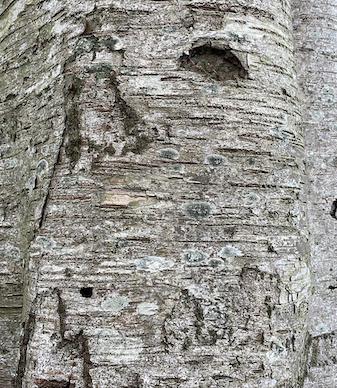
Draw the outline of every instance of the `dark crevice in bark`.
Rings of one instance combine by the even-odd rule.
[[[299,371],[298,383],[298,387],[300,388],[304,387],[304,384],[309,372],[310,366],[311,361],[309,359],[310,351],[312,348],[312,337],[310,333],[306,333],[306,336],[303,350],[303,354],[302,365]]]
[[[22,338],[20,346],[20,355],[17,372],[16,377],[13,385],[17,388],[21,388],[26,368],[27,354],[28,345],[33,334],[35,328],[35,324],[36,318],[34,310],[34,306],[33,305],[27,320],[24,324],[24,329]]]
[[[37,379],[33,382],[39,387],[37,388],[75,388],[75,385],[69,381],[61,380],[60,381],[56,380]]]
[[[70,162],[71,169],[73,169],[77,163],[80,158],[81,152],[81,144],[80,121],[80,111],[79,107],[78,98],[81,92],[83,85],[83,81],[76,76],[72,76],[68,83],[66,81],[65,90],[65,111],[66,115],[65,120],[65,133],[66,135],[65,152]]]
[[[65,317],[66,319],[66,310],[64,302],[61,295],[61,292],[57,287],[56,292],[58,300],[57,310],[59,317],[60,335],[63,342],[64,338],[66,329]]]
[[[65,348],[69,347],[78,350],[79,355],[82,359],[83,364],[82,369],[82,376],[83,380],[84,388],[93,388],[92,379],[90,373],[90,368],[92,364],[90,356],[88,341],[87,337],[83,333],[82,329],[76,336],[69,338],[65,338],[66,326],[66,307],[62,297],[61,292],[58,288],[55,289],[57,296],[58,301],[57,308],[57,312],[59,316],[59,325],[61,341],[60,342],[60,347]]]
[[[67,106],[65,109],[65,128],[62,133],[58,148],[57,154],[53,166],[47,190],[42,207],[41,212],[40,218],[37,230],[35,231],[34,236],[35,237],[37,233],[42,227],[45,221],[47,212],[46,212],[49,201],[50,194],[50,190],[54,179],[57,166],[60,164],[61,154],[65,141],[65,137],[67,125]],[[65,99],[70,98],[72,101],[73,99],[74,90],[78,90],[78,85],[76,89],[76,85],[80,84],[80,81],[76,78],[73,82],[66,80],[64,89],[64,93]]]
[[[81,350],[80,350],[83,362],[83,378],[84,388],[93,388],[93,386],[92,379],[90,373],[90,368],[92,364],[89,350],[88,341],[87,337],[84,336],[83,331],[81,331],[78,337],[79,339]]]
[[[337,219],[336,210],[337,212],[337,199],[335,200],[334,200],[331,206],[330,214],[332,218],[333,217],[335,219]]]
[[[188,54],[183,54],[179,61],[180,66],[185,69],[199,73],[218,81],[222,81],[242,79],[246,79],[248,75],[247,71],[239,59],[230,48],[216,48],[209,45],[204,45],[192,48]]]

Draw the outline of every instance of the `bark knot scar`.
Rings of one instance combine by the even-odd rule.
[[[198,46],[191,49],[188,54],[184,54],[180,57],[179,62],[181,67],[194,72],[200,73],[208,77],[218,81],[222,81],[242,79],[246,79],[248,76],[248,72],[246,68],[235,52],[228,47],[226,48],[216,48],[209,44],[203,44],[205,45]]]

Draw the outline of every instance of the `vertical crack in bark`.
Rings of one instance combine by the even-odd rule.
[[[23,336],[22,337],[20,349],[20,355],[17,372],[16,377],[13,385],[17,388],[21,388],[26,368],[28,346],[35,329],[36,316],[34,311],[35,307],[33,301],[33,304],[27,320],[24,324]]]
[[[83,378],[84,388],[93,388],[92,378],[91,377],[90,372],[90,368],[92,364],[90,356],[88,341],[87,337],[83,334],[83,330],[79,333],[78,340],[79,338],[80,348],[80,352],[83,362]]]
[[[49,181],[46,194],[44,200],[41,211],[38,227],[35,231],[34,236],[35,237],[37,233],[42,227],[45,221],[47,212],[46,212],[50,197],[50,190],[52,186],[55,176],[57,166],[60,164],[61,152],[65,144],[65,138],[67,133],[71,132],[69,128],[71,121],[69,117],[69,108],[71,112],[73,110],[68,107],[69,103],[72,108],[75,104],[74,100],[76,95],[80,92],[82,85],[81,81],[79,78],[71,76],[70,79],[65,79],[64,91],[65,107],[65,119],[64,126],[59,143],[55,160],[54,159],[53,167]],[[77,128],[76,133],[78,132],[78,114],[76,117]],[[66,149],[67,155],[72,154],[69,150],[69,144],[68,147],[68,154]]]
[[[59,325],[61,340],[61,346],[69,346],[77,348],[82,361],[82,375],[84,386],[84,388],[93,388],[92,379],[90,373],[90,368],[92,364],[90,356],[88,341],[87,337],[83,333],[82,329],[76,336],[69,339],[65,338],[66,326],[66,307],[62,297],[61,290],[57,288],[55,290],[57,297],[57,311],[59,318]]]
[[[81,144],[80,121],[80,115],[79,104],[78,99],[80,94],[83,87],[83,81],[79,78],[75,76],[71,76],[70,80],[66,79],[64,92],[65,104],[65,133],[67,138],[65,145],[65,152],[70,162],[70,166],[72,170],[77,163],[80,158],[81,152]]]
[[[59,318],[60,334],[62,342],[64,341],[65,337],[66,325],[65,321],[66,311],[65,305],[61,295],[61,291],[57,288],[56,287],[56,292],[58,300],[57,313],[58,311]]]
[[[53,164],[53,166],[46,193],[42,207],[41,211],[40,218],[38,225],[34,233],[34,238],[35,238],[38,232],[42,227],[44,223],[46,218],[46,214],[47,206],[49,202],[50,195],[50,191],[55,176],[56,168],[60,161],[60,157],[61,151],[64,141],[64,131],[63,131],[59,145],[57,155]]]
[[[300,372],[298,380],[298,387],[303,388],[304,386],[305,380],[308,375],[308,374],[310,367],[310,359],[309,361],[311,346],[312,348],[312,338],[311,334],[307,332],[306,334],[305,343],[303,351],[303,365],[301,369],[300,368]]]

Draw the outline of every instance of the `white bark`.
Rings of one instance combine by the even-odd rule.
[[[310,290],[308,226],[305,212],[307,203],[303,131],[299,124],[302,105],[298,91],[292,20],[292,2],[284,0],[208,1],[103,0],[61,1],[18,0],[4,3],[0,9],[0,49],[3,55],[0,79],[3,128],[2,163],[4,207],[2,228],[4,247],[2,283],[8,296],[1,310],[2,349],[0,385],[8,388],[14,375],[17,387],[35,388],[50,387],[144,387],[303,387],[311,340],[307,333],[307,313]],[[24,328],[19,345],[18,318],[22,304]],[[310,207],[309,219],[317,219]]]

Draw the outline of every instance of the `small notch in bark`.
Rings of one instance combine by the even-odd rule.
[[[91,298],[93,294],[93,288],[91,287],[83,287],[80,289],[80,293],[82,297],[87,298]]]
[[[42,379],[38,379],[34,381],[38,388],[73,388],[76,386],[72,383],[69,382],[71,381],[57,380],[50,380]]]
[[[337,199],[335,199],[332,204],[330,212],[331,217],[337,220],[337,214],[336,216],[337,206]]]
[[[209,44],[205,44],[191,49],[188,54],[184,54],[179,58],[180,66],[188,70],[203,74],[208,77],[218,81],[222,81],[242,79],[246,79],[248,76],[247,70],[237,55],[229,48],[219,48],[213,47]]]

